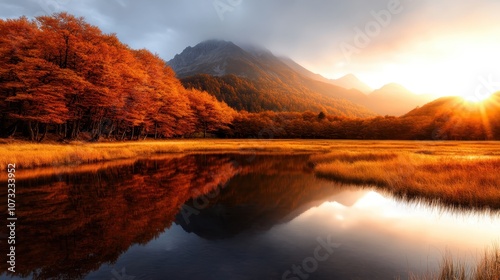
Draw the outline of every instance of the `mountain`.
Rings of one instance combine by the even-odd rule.
[[[305,68],[290,58],[286,57],[280,57],[281,61],[298,73],[303,76],[313,80],[320,81],[325,83],[329,83],[333,84],[332,80],[330,80],[317,73],[314,73]]]
[[[365,94],[372,93],[373,89],[360,80],[353,74],[348,74],[338,79],[330,79],[326,78],[319,74],[311,72],[311,71],[305,68],[290,58],[286,57],[280,57],[281,61],[283,62],[295,71],[305,77],[318,81],[338,86],[347,89],[352,89],[357,90]]]
[[[256,78],[264,74],[259,64],[251,54],[245,51],[231,42],[215,40],[210,40],[199,44],[194,47],[188,47],[180,54],[175,55],[175,57],[167,63],[173,68],[179,78],[186,77],[202,73],[214,76],[223,76],[227,74],[233,74],[241,77]]]
[[[335,86],[325,82],[314,80],[293,69],[266,49],[254,46],[246,46],[242,48],[231,42],[216,40],[209,40],[201,43],[193,47],[189,47],[168,62],[186,88],[195,88],[207,91],[234,108],[254,112],[269,110],[276,111],[309,111],[317,112],[324,111],[333,115],[356,117],[368,117],[376,114],[351,100],[351,96],[362,95],[362,93]]]
[[[348,74],[336,80],[330,80],[330,83],[348,89],[355,89],[367,94],[372,93],[373,89],[357,78],[354,74]]]
[[[182,82],[185,87],[205,90],[230,106],[238,110],[246,110],[250,112],[259,112],[267,110],[278,111],[305,111],[309,110],[315,112],[324,111],[334,115],[356,117],[367,117],[377,115],[390,115],[399,116],[432,100],[430,95],[416,95],[398,84],[388,84],[374,91],[351,73],[337,80],[330,80],[305,68],[288,57],[277,57],[270,50],[254,45],[245,45],[239,46],[231,42],[216,40],[209,40],[187,48],[168,62]]]
[[[418,95],[398,84],[392,83],[386,85],[381,88],[374,91],[368,95],[367,103],[360,103],[365,105],[369,108],[379,114],[386,115],[393,115],[397,116],[402,115],[418,106],[424,105],[434,99],[432,95]]]
[[[181,226],[186,232],[193,233],[205,239],[213,240],[230,238],[240,234],[244,234],[267,231],[278,225],[290,222],[311,208],[319,207],[326,202],[336,202],[346,207],[350,207],[367,194],[367,190],[353,190],[334,183],[316,178],[315,174],[306,164],[310,157],[306,155],[288,156],[285,161],[281,156],[265,155],[256,156],[252,163],[247,163],[243,155],[238,173],[230,177],[215,199],[210,199],[204,207],[196,207],[196,200],[187,201],[184,209],[196,209],[196,215],[189,216],[189,220],[185,220],[185,213],[181,212],[177,215],[175,223]]]

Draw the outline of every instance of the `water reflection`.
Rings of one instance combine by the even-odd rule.
[[[31,179],[28,173],[24,175],[30,179],[23,180],[21,173],[17,182],[18,198],[17,258],[20,265],[16,268],[16,275],[40,279],[57,278],[75,279],[97,269],[104,263],[113,262],[133,244],[144,244],[156,237],[171,225],[181,205],[192,196],[192,191],[206,192],[224,183],[238,171],[229,158],[213,156],[188,156],[184,157],[169,157],[159,160],[139,161],[130,165],[120,165],[89,171],[66,173],[58,173]],[[2,262],[2,271],[6,271],[6,264]]]
[[[446,248],[470,258],[500,236],[500,221],[496,215],[455,214],[425,205],[404,203],[367,189],[342,186],[315,178],[313,171],[306,166],[308,155],[283,156],[269,155],[188,155],[160,157],[156,159],[88,166],[56,172],[37,171],[36,175],[25,173],[18,181],[18,213],[19,217],[16,276],[39,279],[112,279],[123,270],[139,279],[281,279],[284,272],[311,255],[317,244],[317,238],[329,236],[342,245],[312,273],[315,279],[389,279],[398,275],[405,279],[409,271],[419,273],[434,268]],[[0,267],[5,271],[7,267],[3,261]]]

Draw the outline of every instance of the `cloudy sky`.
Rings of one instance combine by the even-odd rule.
[[[204,40],[214,38],[262,45],[276,54],[289,56],[307,68],[330,78],[336,78],[352,72],[375,89],[388,82],[397,82],[418,93],[433,93],[437,95],[465,95],[500,86],[500,22],[497,18],[500,13],[500,0],[442,0],[438,1],[424,0],[176,0],[142,0],[0,0],[0,18],[14,18],[24,15],[31,17],[63,11],[80,16],[108,33],[116,33],[121,40],[134,48],[148,48],[168,60],[188,46],[192,46]]]

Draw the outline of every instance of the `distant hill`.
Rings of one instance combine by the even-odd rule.
[[[426,104],[407,113],[402,117],[419,116],[433,116],[437,117],[448,116],[464,116],[473,117],[471,116],[481,117],[485,115],[492,117],[500,115],[500,91],[490,97],[488,100],[480,103],[470,102],[465,100],[461,97],[454,96],[442,97]]]
[[[338,79],[329,79],[319,74],[311,72],[311,71],[305,68],[290,58],[286,57],[279,58],[287,65],[302,76],[309,78],[313,80],[318,81],[325,83],[330,84],[347,89],[352,89],[357,90],[365,94],[372,93],[373,89],[360,80],[353,74],[348,74]]]
[[[360,105],[350,100],[351,95],[360,93],[311,79],[297,72],[266,49],[253,46],[242,48],[230,42],[214,40],[210,40],[188,48],[168,62],[186,87],[205,90],[237,109],[258,112],[266,110],[279,111],[311,111],[318,112],[322,111],[339,116],[364,117],[374,116],[375,113]]]
[[[430,95],[418,95],[398,84],[392,83],[386,85],[379,89],[375,90],[368,95],[367,101],[361,103],[377,113],[383,115],[393,115],[398,116],[402,115],[418,106],[421,106],[433,100],[435,98]]]
[[[424,105],[409,112],[402,117],[404,119],[430,119],[434,127],[433,138],[441,140],[481,139],[500,139],[500,92],[494,95],[484,102],[479,103],[469,102],[460,97],[443,97]]]
[[[348,89],[355,89],[367,94],[372,93],[373,89],[357,78],[354,74],[348,74],[336,80],[330,80],[330,83]]]

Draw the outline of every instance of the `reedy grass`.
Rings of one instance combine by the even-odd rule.
[[[500,248],[497,243],[486,249],[483,256],[481,258],[475,265],[468,265],[463,261],[456,259],[448,252],[446,253],[441,262],[438,273],[429,273],[425,275],[420,275],[410,274],[408,278],[410,280],[496,280],[500,279]]]
[[[294,143],[269,141],[264,142],[256,140],[252,141],[226,140],[169,140],[165,141],[116,142],[102,143],[82,143],[77,142],[66,144],[38,144],[22,142],[8,143],[0,144],[0,168],[5,169],[9,163],[15,163],[18,168],[28,169],[32,168],[54,166],[72,166],[106,161],[150,157],[157,154],[173,153],[226,152],[288,152],[292,151],[296,152],[305,151],[322,150],[321,146],[307,147],[298,146]]]
[[[367,185],[374,185],[385,189],[399,196],[414,197],[440,201],[457,206],[488,207],[500,210],[500,142],[448,142],[414,141],[361,141],[339,140],[240,140],[202,139],[184,140],[177,140],[89,143],[76,142],[67,144],[37,144],[17,141],[11,142],[3,140],[0,144],[0,168],[5,170],[8,163],[15,163],[17,168],[26,169],[45,167],[79,166],[91,163],[129,159],[145,158],[160,154],[200,153],[312,153],[311,162],[318,176],[343,182]]]
[[[458,155],[430,155],[406,151],[394,152],[380,151],[380,153],[372,152],[366,153],[362,152],[346,154],[345,152],[333,152],[325,155],[313,156],[312,159],[316,174],[321,177],[345,183],[351,183],[363,185],[373,185],[387,190],[396,195],[411,198],[417,197],[432,200],[438,200],[446,204],[465,207],[500,209],[500,157],[496,156],[462,154]]]
[[[87,143],[81,142],[72,142],[67,144],[53,143],[33,143],[5,139],[0,141],[0,168],[5,169],[8,163],[14,163],[25,169],[45,166],[76,165],[105,161],[143,157],[148,157],[155,154],[170,153],[205,152],[223,153],[230,152],[248,152],[253,153],[261,152],[292,153],[302,152],[323,154],[331,151],[348,153],[371,152],[378,158],[380,153],[405,152],[403,151],[426,154],[458,156],[463,155],[500,156],[500,144],[496,142],[470,142],[416,141],[366,141],[344,140],[269,140],[265,139],[235,140],[213,139],[175,139],[171,140]]]

